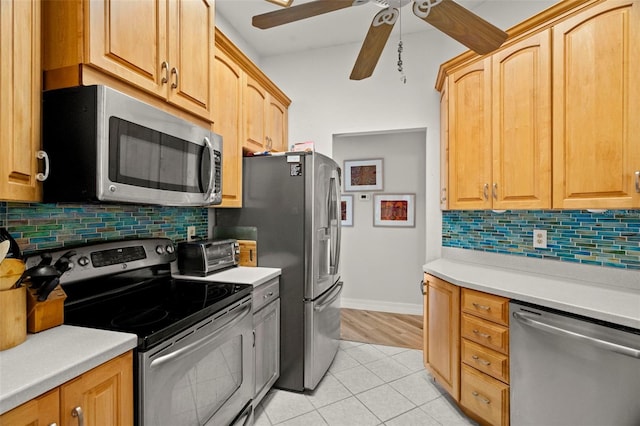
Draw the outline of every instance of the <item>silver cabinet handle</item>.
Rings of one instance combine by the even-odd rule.
[[[422,279],[419,283],[420,290],[423,296],[427,294],[426,288],[426,284]]]
[[[442,188],[441,191],[441,197],[440,202],[443,203],[447,200],[446,194],[447,190],[446,188]]]
[[[640,193],[640,170],[636,171],[635,172],[635,189],[637,193]]]
[[[499,199],[498,198],[497,192],[498,190],[498,184],[494,182],[492,190],[492,195],[495,200]]]
[[[58,426],[58,424],[54,422],[54,423],[49,424],[49,426]]]
[[[41,150],[37,151],[36,156],[39,159],[43,159],[45,163],[45,168],[44,173],[37,173],[36,176],[36,180],[40,181],[40,182],[44,181],[48,178],[50,169],[49,159],[47,153],[44,151]]]
[[[485,200],[488,200],[489,198],[488,194],[489,184],[487,183],[485,183],[483,187],[483,196]]]
[[[479,357],[480,356],[474,355],[472,355],[472,359],[476,360],[475,361],[484,365],[487,366],[491,365],[491,362]]]
[[[168,82],[169,76],[169,66],[168,62],[164,61],[163,61],[161,65],[161,72],[164,71],[164,75],[161,80],[162,85],[163,84],[165,84]]]
[[[490,311],[490,306],[482,305],[481,305],[477,303],[473,302],[472,305],[477,309],[488,311]]]
[[[484,333],[483,333],[476,329],[475,330],[474,328],[473,333],[483,338],[490,339],[491,337],[491,335]]]
[[[73,409],[71,413],[72,417],[76,417],[78,420],[78,426],[84,426],[84,417],[82,407],[78,406]]]
[[[264,299],[268,299],[269,297],[273,296],[274,293],[273,292],[269,292],[263,296]]]
[[[487,398],[481,395],[477,392],[476,391],[472,391],[472,395],[481,402],[488,405],[491,401]]]
[[[171,88],[174,89],[178,87],[179,81],[179,76],[178,71],[174,66],[171,70],[171,74],[172,76],[175,75],[175,77],[174,81],[171,85]]]

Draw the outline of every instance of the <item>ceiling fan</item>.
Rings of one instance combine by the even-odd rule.
[[[508,34],[451,0],[316,0],[305,3],[254,16],[252,20],[253,26],[262,29],[266,29],[354,6],[359,6],[371,1],[385,8],[376,14],[366,36],[350,76],[351,80],[360,80],[371,76],[400,13],[400,9],[412,2],[412,11],[418,17],[479,54],[486,54],[499,48],[506,39]]]

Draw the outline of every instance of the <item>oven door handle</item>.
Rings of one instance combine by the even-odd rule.
[[[525,313],[518,312],[514,312],[512,316],[522,323],[534,328],[564,337],[566,337],[579,340],[597,347],[631,357],[636,358],[640,358],[640,349],[616,343],[580,333],[553,325],[533,318]]]
[[[238,310],[233,318],[220,328],[209,334],[204,338],[196,341],[168,354],[161,356],[151,361],[150,368],[155,368],[160,367],[164,364],[182,356],[184,356],[194,352],[214,340],[223,333],[234,327],[251,312],[251,303],[245,303],[240,310]]]
[[[204,202],[210,202],[211,197],[214,189],[215,184],[214,179],[216,173],[215,158],[215,151],[208,137],[204,137],[204,143],[209,152],[210,170],[208,184],[204,198]],[[204,155],[200,166],[202,171],[204,168]]]

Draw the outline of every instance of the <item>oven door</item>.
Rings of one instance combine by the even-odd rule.
[[[251,298],[247,297],[204,320],[145,353],[139,353],[139,367],[138,418],[140,426],[175,425],[229,425],[252,400],[254,382],[252,319]]]

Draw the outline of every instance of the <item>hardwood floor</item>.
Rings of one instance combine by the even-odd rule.
[[[423,333],[423,318],[419,315],[411,315],[341,308],[341,338],[345,340],[394,346],[416,349],[422,349]]]

